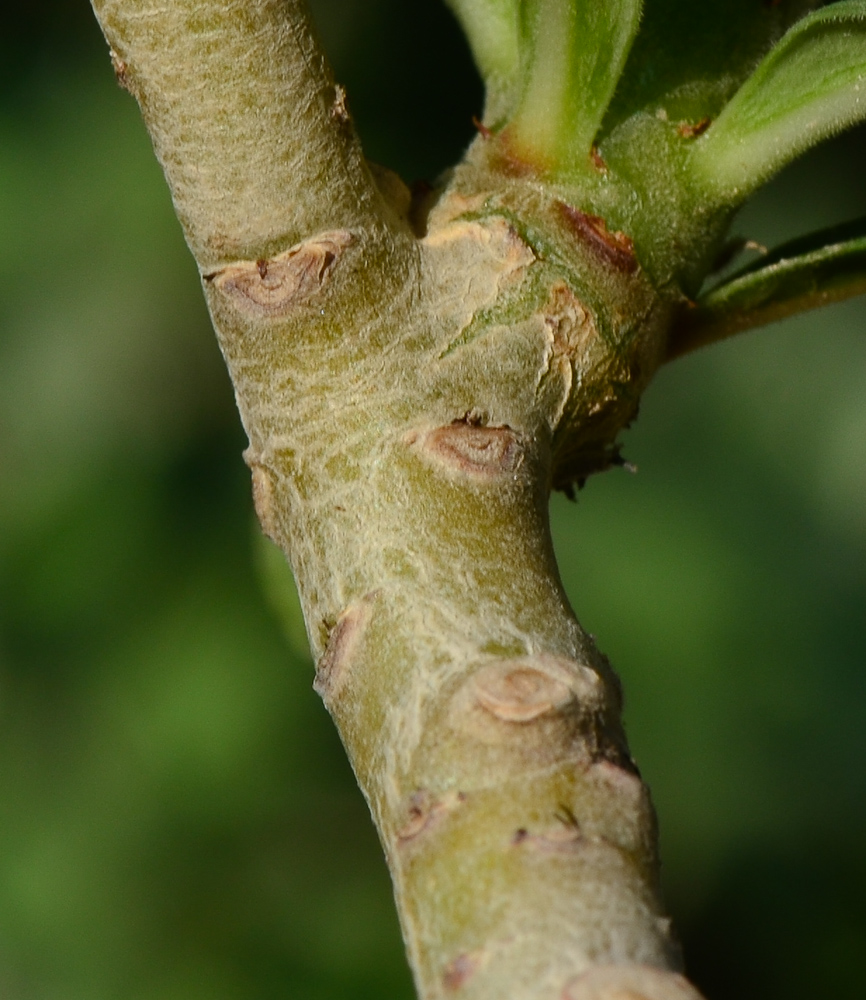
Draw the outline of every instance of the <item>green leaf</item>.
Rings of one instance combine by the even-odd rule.
[[[603,127],[607,133],[636,113],[643,111],[656,115],[662,112],[671,121],[696,122],[706,117],[714,118],[767,52],[793,23],[818,4],[818,0],[786,0],[782,4],[756,0],[714,0],[706,4],[691,0],[644,0],[641,24]]]
[[[521,30],[521,52],[523,59],[523,88],[511,132],[517,154],[554,170],[583,165],[588,160],[593,143],[615,89],[639,25],[641,0],[526,0],[522,7]]]
[[[453,10],[465,32],[479,70],[488,86],[506,84],[519,72],[519,12],[520,0],[445,0],[446,4]]]
[[[688,165],[694,182],[716,199],[731,204],[740,201],[808,147],[866,117],[866,0],[844,0],[813,13],[795,25],[769,53],[702,137],[695,142]]]
[[[866,292],[866,216],[851,223],[825,230],[783,245],[764,258],[727,279],[699,298],[696,304],[685,312],[670,341],[668,360],[742,331],[776,321],[797,313],[845,299]]]

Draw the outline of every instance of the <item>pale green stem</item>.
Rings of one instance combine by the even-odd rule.
[[[377,193],[299,3],[273,0],[111,0],[96,8],[146,116],[202,273],[209,305],[249,437],[255,506],[264,530],[287,552],[296,575],[317,667],[316,686],[335,719],[373,814],[391,867],[400,917],[420,997],[474,1000],[697,1000],[696,992],[675,972],[678,956],[659,899],[654,811],[624,742],[618,681],[566,605],[551,550],[546,510],[550,481],[602,467],[664,350],[671,309],[641,271],[629,240],[550,192],[500,178],[477,143],[416,239],[400,215],[403,190],[391,179]]]
[[[458,17],[469,42],[479,70],[484,78],[503,81],[519,72],[519,0],[445,0]]]
[[[527,82],[514,125],[518,149],[526,149],[539,157],[543,163],[556,163],[565,144],[570,123],[568,119],[568,93],[572,80],[572,66],[574,42],[575,12],[572,0],[538,0],[534,23],[530,26],[531,48],[531,61],[526,72]]]
[[[590,170],[591,149],[623,69],[639,24],[641,0],[605,0],[604,4],[582,0],[530,0],[524,6],[521,44],[522,68],[522,96],[509,130],[516,155],[555,176],[578,175]]]
[[[328,67],[312,36],[305,5],[297,0],[164,0],[94,0],[93,6],[109,42],[119,80],[138,99],[190,247],[205,274],[236,259],[261,259],[319,230],[370,224],[382,214],[377,194]]]

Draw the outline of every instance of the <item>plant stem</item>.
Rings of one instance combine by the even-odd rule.
[[[555,567],[545,510],[552,480],[569,482],[613,461],[615,435],[634,414],[641,391],[662,359],[673,304],[652,288],[626,237],[579,209],[580,194],[505,177],[480,139],[413,235],[405,191],[392,176],[375,185],[299,2],[271,0],[101,0],[95,6],[127,82],[140,101],[195,256],[246,429],[255,505],[264,530],[284,549],[295,571],[317,667],[316,684],[339,729],[382,839],[420,996],[523,1000],[600,1000],[626,995],[652,1000],[694,1000],[698,996],[675,971],[679,957],[660,904],[654,811],[624,741],[618,680],[568,608]]]
[[[174,0],[160,5],[147,0],[94,0],[94,8],[109,42],[119,81],[137,97],[191,249],[204,273],[237,259],[256,259],[293,244],[313,231],[354,225],[371,226],[381,213],[375,188],[351,125],[339,113],[339,99],[330,70],[312,35],[305,5],[297,0]]]
[[[853,223],[823,231],[779,247],[767,259],[731,277],[682,310],[671,332],[666,360],[671,360],[739,333],[812,309],[838,302],[866,292],[866,237],[862,236],[863,219]],[[844,238],[852,230],[859,234],[853,238]]]

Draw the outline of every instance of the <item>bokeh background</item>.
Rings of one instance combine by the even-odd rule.
[[[412,996],[379,847],[335,734],[311,686],[312,670],[296,615],[276,612],[259,568],[269,559],[253,523],[241,428],[188,255],[133,100],[116,86],[103,43],[85,0],[33,0],[6,8],[0,30],[0,998],[6,1000],[331,1000]],[[657,377],[625,448],[639,475],[616,470],[591,482],[575,504],[553,501],[554,530],[564,578],[579,615],[624,676],[629,735],[660,812],[667,898],[685,943],[690,972],[712,1000],[862,996],[866,919],[866,303],[855,301],[752,334],[681,361]],[[413,178],[435,176],[469,141],[482,93],[456,26],[439,0],[317,0],[314,10],[372,157]],[[737,229],[766,244],[866,212],[866,138],[861,129],[826,145],[786,172],[743,213]]]

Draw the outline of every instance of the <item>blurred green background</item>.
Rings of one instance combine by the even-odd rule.
[[[134,103],[114,82],[103,42],[84,0],[40,0],[5,10],[0,37],[0,999],[5,1000],[329,1000],[412,996],[386,875],[374,833],[327,716],[311,689],[312,667],[296,634],[287,640],[262,591],[240,427],[196,279]],[[624,677],[629,735],[660,812],[667,897],[685,944],[689,971],[713,1000],[861,996],[866,923],[866,302],[856,301],[750,335],[679,362],[656,378],[625,448],[639,475],[616,470],[591,482],[575,504],[553,500],[556,543],[574,606]],[[468,142],[482,95],[461,39],[440,0],[318,0],[315,13],[372,155],[412,178],[435,176]],[[866,212],[866,135],[860,130],[825,146],[788,171],[741,215],[738,231],[766,243]]]

